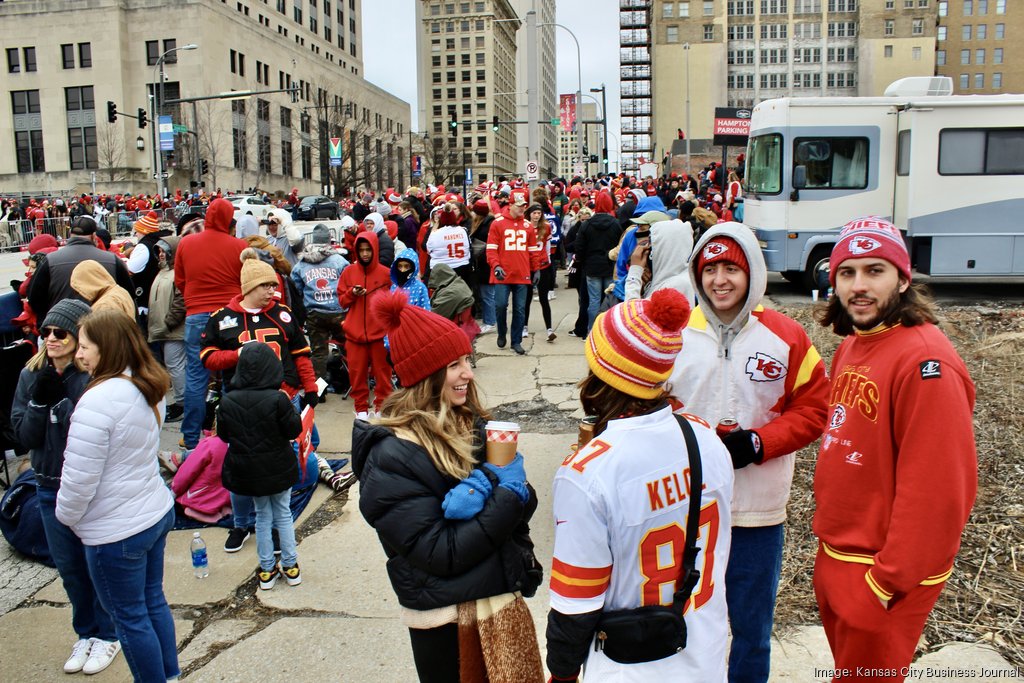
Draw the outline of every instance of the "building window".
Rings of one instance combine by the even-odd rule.
[[[82,68],[88,68],[92,66],[91,49],[91,43],[78,43],[79,66]]]
[[[885,0],[885,8],[886,10],[890,10],[894,9],[895,4],[895,0]]]
[[[975,63],[979,65],[984,65],[986,62],[986,49],[977,49],[975,52]]]
[[[293,176],[292,143],[290,140],[282,140],[281,145],[281,161],[282,175],[289,176]]]
[[[993,57],[992,64],[1003,64],[1003,48],[995,48],[993,51]]]
[[[996,14],[1006,14],[1006,0],[996,0]]]
[[[677,26],[668,26],[666,29],[666,42],[671,43],[677,43],[679,39],[679,30]]]
[[[62,64],[63,69],[74,69],[75,65],[74,52],[74,44],[61,44]]]
[[[794,0],[794,14],[817,13],[821,12],[821,0]]]
[[[946,17],[948,14],[948,0],[940,0],[938,4],[938,15],[941,17]]]
[[[972,32],[972,25],[968,24],[962,26],[962,40],[967,41],[971,40]]]
[[[946,50],[936,50],[936,66],[946,66]]]
[[[662,18],[666,19],[670,19],[674,17],[675,7],[673,2],[664,2],[662,5]]]
[[[713,0],[703,0],[703,16],[714,16],[714,4]]]
[[[936,37],[937,41],[945,41],[947,37],[947,26],[938,26],[937,29],[937,33]]]
[[[976,73],[974,76],[974,89],[983,89],[984,87],[985,73]]]
[[[981,24],[976,27],[976,36],[977,40],[985,40],[987,37],[987,24]]]
[[[690,16],[689,9],[690,1],[679,1],[677,9],[677,14],[678,18],[687,18]]]
[[[895,35],[895,24],[894,20],[889,19],[885,20],[884,27],[884,35],[888,37]]]
[[[919,36],[924,34],[924,19],[912,19],[912,35]]]
[[[995,26],[995,36],[994,36],[996,40],[1003,40],[1005,35],[1005,24],[997,23]]]
[[[963,16],[969,16],[973,15],[973,0],[964,0],[963,9]]]
[[[301,168],[302,178],[308,180],[312,178],[312,160],[311,147],[304,145],[301,149],[301,160],[302,170]]]
[[[1000,89],[1002,86],[1002,72],[994,72],[992,75],[992,89]]]
[[[19,173],[45,172],[42,129],[21,129],[15,131],[17,169]],[[28,91],[12,91],[12,112],[15,117],[40,113],[39,90],[30,90]],[[15,126],[20,128],[16,117]],[[35,123],[30,121],[29,126]]]
[[[703,41],[710,41],[714,40],[714,24],[704,24],[703,27]]]
[[[145,45],[147,65],[152,66],[156,64],[159,58],[159,41],[146,41]]]
[[[969,89],[969,74],[960,74],[959,81],[959,85],[961,90],[965,90]]]
[[[754,0],[728,0],[727,5],[727,16],[750,16],[754,15]]]
[[[258,171],[266,173],[272,173],[271,145],[269,134],[260,134],[258,137],[258,147],[257,151],[258,157]]]
[[[986,15],[988,10],[988,0],[977,0],[978,4],[977,7],[978,15]]]
[[[94,95],[92,86],[66,88],[66,109],[69,113],[68,122],[69,157],[71,170],[78,170],[98,167],[97,156],[96,131],[95,125],[87,126],[83,117],[70,113],[74,112],[94,110]]]
[[[829,0],[828,5],[828,12],[857,12],[856,0]]]
[[[787,14],[787,0],[761,0],[761,14]]]
[[[962,49],[960,52],[960,65],[970,65],[970,55],[971,51],[968,49]]]
[[[25,47],[23,50],[23,54],[26,73],[30,72],[34,72],[37,70],[36,55],[35,47]]]
[[[19,52],[18,48],[8,48],[6,51],[7,56],[8,72],[11,73],[20,73],[20,65]]]
[[[920,61],[922,52],[920,47],[912,47],[912,60],[916,61]]]
[[[164,60],[165,63],[172,64],[177,63],[178,59],[177,53],[172,51],[176,49],[176,39],[165,39],[163,42],[163,55],[170,52]]]
[[[885,45],[883,53],[885,58],[892,58],[893,54],[893,45]]]

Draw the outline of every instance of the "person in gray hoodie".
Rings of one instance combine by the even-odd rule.
[[[691,305],[695,306],[695,293],[688,269],[690,257],[693,250],[693,230],[679,219],[652,223],[649,243],[638,244],[630,258],[629,267],[625,282],[625,300],[650,297],[653,292],[665,288],[675,289],[686,296]]]
[[[294,223],[290,213],[282,209],[273,209],[263,223],[267,224],[267,238],[270,243],[278,248],[293,267],[298,261],[298,254],[302,252],[305,245],[304,237]]]
[[[310,340],[312,366],[317,377],[326,377],[329,341],[333,336],[341,334],[341,326],[346,312],[339,302],[337,288],[342,271],[350,264],[331,243],[330,231],[325,224],[317,224],[310,235],[310,242],[301,253],[290,275],[302,297],[306,312],[306,330]]]

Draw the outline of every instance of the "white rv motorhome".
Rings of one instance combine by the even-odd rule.
[[[915,270],[931,276],[1024,276],[1024,95],[951,96],[952,82],[946,77],[904,78],[892,84],[883,97],[782,98],[764,101],[753,108],[746,162],[744,222],[756,231],[769,269],[810,289],[819,286],[840,227],[857,216],[876,215],[893,221],[904,232]]]

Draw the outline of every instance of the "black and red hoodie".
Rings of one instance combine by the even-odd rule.
[[[282,387],[290,396],[294,396],[299,388],[316,393],[316,379],[310,358],[310,348],[302,331],[289,308],[273,300],[263,309],[255,313],[248,312],[241,304],[242,295],[236,295],[227,306],[213,313],[201,338],[200,357],[205,367],[212,371],[222,371],[225,383],[230,382],[238,361],[238,351],[247,341],[259,341],[268,345],[282,361],[284,373],[284,382]]]

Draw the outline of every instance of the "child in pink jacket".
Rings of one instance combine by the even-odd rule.
[[[177,502],[183,509],[185,515],[202,522],[215,523],[232,512],[229,492],[224,488],[221,479],[221,472],[228,444],[216,436],[208,436],[200,441],[194,451],[181,464],[174,476],[171,487]]]

